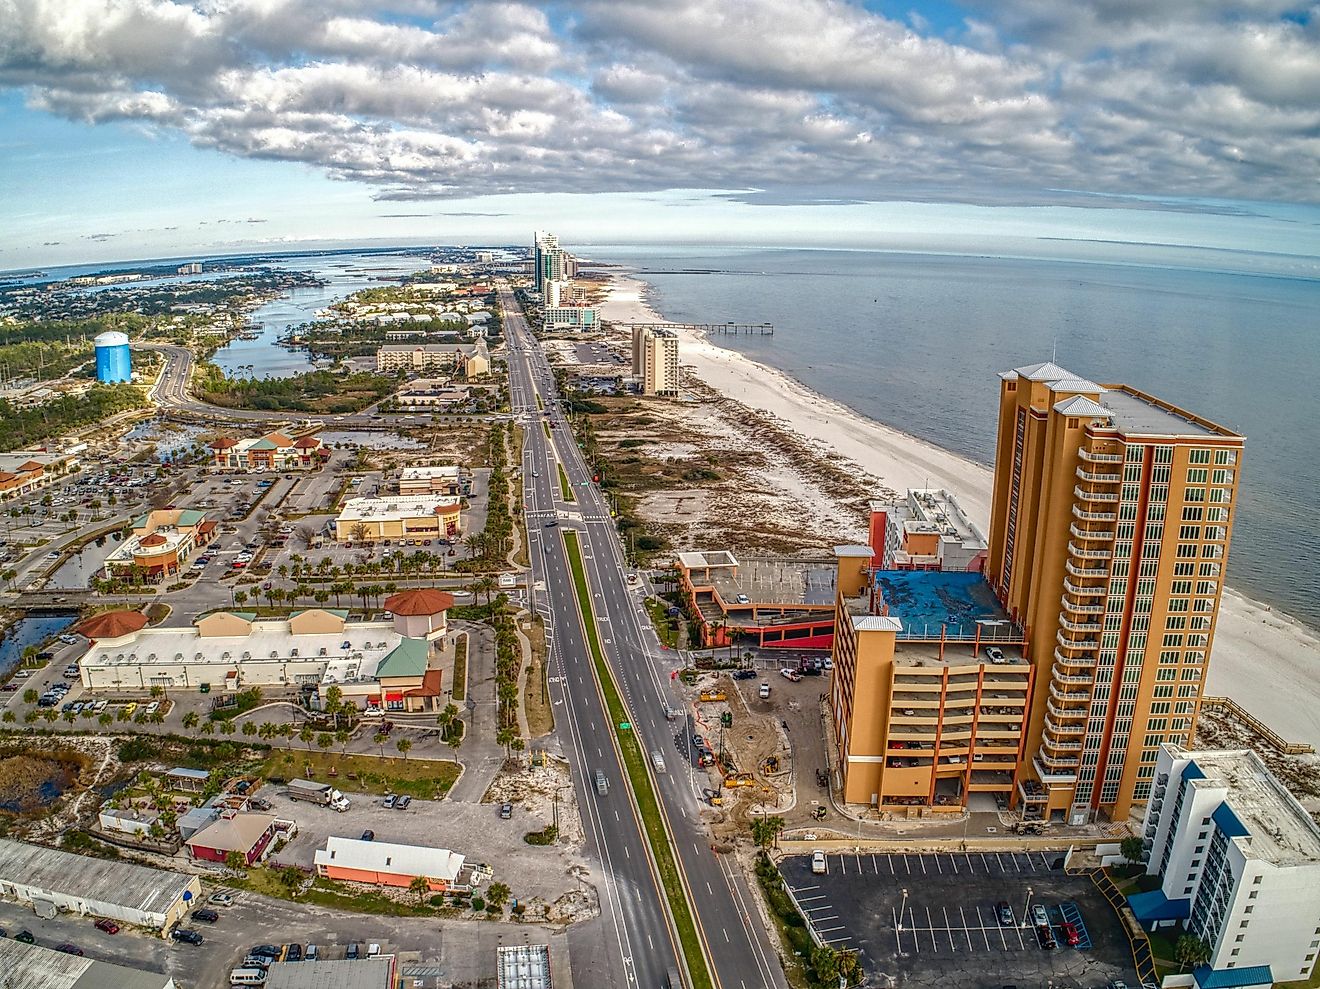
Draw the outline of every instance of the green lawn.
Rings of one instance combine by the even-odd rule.
[[[667,606],[665,602],[656,598],[647,598],[645,605],[653,625],[660,640],[667,648],[674,649],[677,645],[677,631],[671,627],[671,620],[667,614]]]
[[[445,795],[458,777],[461,768],[454,761],[412,758],[406,760],[395,750],[393,738],[385,743],[386,756],[354,754],[342,755],[332,750],[274,749],[259,770],[263,776],[288,779],[305,778],[332,783],[350,797],[356,793],[377,795],[386,793],[407,794],[420,799],[439,799]],[[332,768],[337,775],[330,775]]]
[[[596,627],[583,563],[576,533],[568,530],[564,535],[579,605],[599,683],[604,695],[608,712],[640,811],[640,815],[674,919],[694,989],[713,989],[713,983],[682,885],[676,860],[640,746],[634,732],[616,727],[629,718],[604,656]]]
[[[271,897],[313,904],[324,907],[362,913],[391,916],[431,916],[446,917],[459,915],[460,911],[452,906],[436,907],[425,901],[398,902],[374,891],[356,891],[325,878],[316,878],[309,889],[295,897],[293,889],[282,882],[277,870],[261,867],[247,869],[244,878],[226,876],[219,881],[231,888],[243,889]]]
[[[576,500],[571,485],[562,465],[557,465],[562,499],[571,503]]]
[[[467,659],[468,637],[465,633],[455,641],[455,661],[451,694],[454,701],[466,700]]]

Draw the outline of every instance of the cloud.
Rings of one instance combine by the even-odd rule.
[[[1027,0],[1011,4],[969,0],[978,16],[937,33],[918,10],[895,20],[843,0],[668,0],[581,0],[575,3],[285,0],[0,0],[0,87],[20,89],[33,108],[92,125],[120,122],[175,135],[227,155],[312,165],[336,179],[368,184],[381,201],[410,201],[531,192],[591,193],[685,188],[739,190],[747,202],[849,202],[903,196],[981,201],[1066,199],[1053,190],[1314,200],[1320,147],[1320,19],[1289,0]]]

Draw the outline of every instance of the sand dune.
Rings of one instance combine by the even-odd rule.
[[[808,440],[826,443],[898,492],[910,487],[939,486],[954,492],[972,519],[983,528],[989,528],[991,470],[925,441],[866,418],[777,371],[717,345],[700,334],[683,331],[679,362],[703,381],[745,405],[771,413]],[[1295,620],[1227,588],[1223,598],[1206,693],[1230,696],[1289,740],[1320,744],[1320,635]],[[603,319],[624,322],[664,321],[647,303],[645,283],[616,275],[602,308]]]

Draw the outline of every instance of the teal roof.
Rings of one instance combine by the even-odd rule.
[[[1206,964],[1194,969],[1193,974],[1199,989],[1235,989],[1252,986],[1268,986],[1273,984],[1272,968],[1268,965],[1248,966],[1242,968],[1213,970]]]
[[[249,622],[255,621],[258,617],[257,613],[253,612],[239,611],[229,611],[227,613],[243,619]]]
[[[1150,925],[1162,921],[1184,919],[1190,918],[1190,900],[1186,898],[1176,899],[1169,899],[1160,888],[1152,891],[1130,895],[1127,899],[1129,906],[1137,920],[1148,930]]]
[[[205,512],[197,510],[182,510],[179,515],[177,524],[181,526],[195,526],[205,519]]]
[[[147,523],[148,517],[145,513],[132,522],[132,528],[143,528]]]
[[[389,677],[413,677],[423,675],[427,669],[429,654],[429,643],[424,639],[403,638],[397,647],[382,660],[376,671],[377,679]]]
[[[252,450],[264,451],[277,449],[277,445],[272,441],[263,437],[253,443],[249,449]]]
[[[346,620],[350,613],[348,609],[318,608],[302,609],[291,612],[290,618],[300,615],[309,611],[322,611]]]

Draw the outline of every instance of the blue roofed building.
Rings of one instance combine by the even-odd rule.
[[[1143,824],[1147,874],[1160,878],[1159,888],[1128,897],[1133,914],[1147,931],[1178,926],[1206,941],[1211,951],[1208,963],[1193,970],[1198,989],[1242,989],[1310,978],[1320,946],[1320,827],[1255,753],[1248,750],[1188,750],[1166,743],[1157,756],[1153,788]]]

